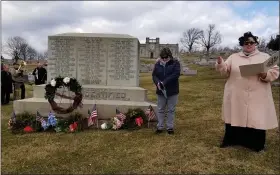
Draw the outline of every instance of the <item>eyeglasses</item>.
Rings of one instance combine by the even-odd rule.
[[[253,41],[249,42],[245,42],[244,45],[250,45],[248,44],[252,45],[256,43],[255,42],[251,42]]]

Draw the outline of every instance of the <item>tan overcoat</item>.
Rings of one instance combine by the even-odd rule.
[[[225,85],[222,109],[222,118],[225,123],[229,123],[233,126],[249,127],[257,129],[265,129],[263,130],[272,129],[278,127],[277,117],[274,103],[272,95],[271,82],[277,79],[279,75],[279,67],[275,66],[267,72],[267,77],[264,79],[259,78],[258,76],[242,77],[240,73],[239,66],[241,65],[259,63],[263,62],[270,57],[268,54],[256,50],[251,55],[247,56],[242,52],[236,53],[229,56],[227,60],[222,62],[221,64],[216,63],[216,70],[220,72],[228,77],[227,81]]]

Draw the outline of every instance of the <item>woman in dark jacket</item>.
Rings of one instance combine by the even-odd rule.
[[[9,104],[10,100],[10,94],[12,93],[13,89],[12,77],[10,71],[9,73],[9,69],[7,65],[3,65],[3,69],[1,71],[1,104]]]
[[[165,110],[167,106],[167,130],[168,134],[174,134],[174,126],[175,108],[178,100],[179,88],[180,65],[179,61],[173,58],[172,54],[169,48],[164,48],[161,50],[159,62],[158,60],[156,63],[152,74],[153,78],[153,81],[157,87],[157,91],[156,91],[158,102],[157,101],[158,111],[158,121],[156,133],[162,133],[164,126]]]

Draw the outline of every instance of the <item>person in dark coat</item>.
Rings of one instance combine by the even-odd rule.
[[[168,134],[174,134],[174,126],[175,108],[178,100],[179,88],[179,80],[181,69],[180,63],[177,59],[173,58],[172,54],[169,48],[163,48],[160,54],[160,58],[155,64],[154,69],[152,75],[153,81],[157,88],[156,92],[157,96],[158,116],[158,121],[156,133],[162,133],[164,126],[165,110],[167,105],[167,130]]]
[[[32,74],[33,76],[34,74],[35,80],[35,85],[38,85],[45,84],[45,83],[47,79],[47,72],[45,68],[44,68],[40,62],[38,62],[38,64],[36,68],[34,70]]]
[[[5,104],[9,104],[10,100],[10,95],[13,91],[13,87],[12,87],[13,85],[11,72],[10,74],[8,65],[3,65],[3,70],[1,70],[1,104],[3,105]]]

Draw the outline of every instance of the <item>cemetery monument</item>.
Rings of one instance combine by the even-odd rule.
[[[99,119],[109,119],[116,115],[116,108],[125,113],[130,108],[139,108],[146,109],[151,105],[157,112],[157,108],[155,104],[147,101],[147,90],[139,87],[139,77],[140,61],[139,56],[140,44],[137,38],[128,35],[118,34],[79,33],[65,33],[51,36],[48,37],[48,83],[53,78],[58,76],[74,78],[82,85],[83,102],[83,107],[75,110],[84,115],[88,115],[88,109],[91,109],[94,104],[96,104]],[[13,105],[15,113],[30,112],[35,113],[39,110],[42,115],[47,115],[51,109],[50,105],[44,97],[45,93],[45,85],[34,86],[33,98],[14,101]],[[63,99],[56,97],[56,102],[62,107],[68,107],[72,102],[68,99]],[[65,94],[71,94],[72,92],[66,90]],[[61,92],[65,89],[57,89]]]

